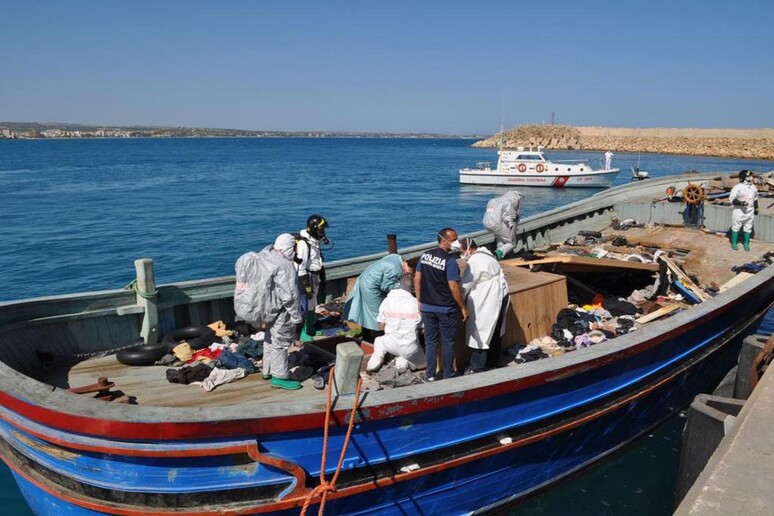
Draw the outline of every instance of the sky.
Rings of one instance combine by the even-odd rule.
[[[0,0],[0,121],[63,122],[101,125],[148,125],[298,131],[425,132],[448,134],[490,134],[519,124],[556,122],[563,124],[620,127],[680,127],[757,128],[774,126],[774,1],[656,0],[432,1],[228,1],[166,0],[36,1]]]

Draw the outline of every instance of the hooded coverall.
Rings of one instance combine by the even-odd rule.
[[[521,193],[515,190],[507,192],[501,196],[491,199],[487,204],[486,212],[483,219],[483,223],[487,230],[494,234],[499,258],[503,257],[512,251],[515,246],[518,226],[520,201],[523,197]]]
[[[250,263],[256,268],[250,272],[240,261],[249,260],[249,253],[240,257],[236,267],[237,271],[246,271],[252,283],[267,287],[256,290],[256,297],[253,301],[260,311],[273,316],[271,321],[266,323],[263,362],[263,374],[282,379],[289,379],[288,362],[288,349],[297,335],[296,328],[302,322],[300,296],[296,271],[292,263],[294,242],[291,235],[287,235],[290,239],[289,250],[284,248],[285,242],[281,241],[279,249],[276,247],[280,237],[274,245],[265,247]],[[246,280],[238,274],[236,280],[238,289]]]
[[[396,254],[389,254],[371,265],[359,276],[346,303],[347,319],[355,322],[367,329],[377,331],[378,327],[377,317],[380,305],[389,292],[399,287],[403,270],[401,257]]]
[[[417,369],[427,366],[425,356],[418,342],[417,329],[421,321],[421,316],[416,298],[412,294],[398,287],[390,292],[379,307],[378,322],[385,324],[385,335],[375,338],[374,345],[374,351],[366,366],[369,371],[374,371],[380,367],[387,353],[396,356],[395,366],[398,370]]]

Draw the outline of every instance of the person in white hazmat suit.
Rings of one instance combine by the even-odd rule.
[[[363,338],[372,343],[379,333],[378,313],[380,305],[390,291],[399,288],[402,274],[412,272],[410,265],[397,254],[389,254],[370,265],[358,278],[345,305],[345,318],[355,322],[363,328]]]
[[[380,306],[377,318],[380,328],[384,330],[385,334],[376,338],[374,342],[374,351],[367,364],[367,372],[374,372],[381,367],[387,353],[396,356],[395,366],[400,372],[409,369],[415,370],[426,367],[425,355],[418,341],[417,331],[421,318],[417,300],[411,293],[413,281],[411,274],[403,274],[400,281],[400,287],[390,291]]]
[[[467,346],[472,349],[469,366],[465,374],[480,372],[486,370],[487,364],[496,366],[499,353],[500,338],[505,331],[504,317],[509,304],[509,295],[507,282],[500,266],[493,254],[486,248],[479,248],[472,238],[461,238],[460,243],[461,258],[468,263],[461,276],[461,287],[469,315],[466,325]],[[489,352],[491,344],[493,349]]]
[[[288,348],[297,337],[299,325],[303,322],[297,272],[293,263],[296,253],[295,238],[289,232],[278,236],[273,245],[268,246],[259,253],[250,252],[243,255],[236,261],[235,312],[249,323],[256,325],[265,324],[265,332],[263,366],[263,379],[271,379],[271,387],[289,390],[301,389],[301,384],[297,381],[289,379],[288,356]]]
[[[324,271],[323,258],[320,245],[331,243],[326,235],[326,229],[329,225],[328,221],[322,215],[314,214],[307,219],[307,227],[301,231],[297,244],[298,262],[297,266],[299,279],[307,297],[306,305],[307,309],[304,325],[301,332],[301,341],[312,341],[316,332],[314,327],[315,315],[315,308],[318,302],[317,298],[321,284],[324,280]]]
[[[501,196],[491,199],[487,204],[486,212],[483,219],[483,223],[486,229],[494,234],[497,247],[495,253],[498,260],[502,259],[513,250],[516,241],[519,217],[520,202],[523,197],[521,193],[515,190],[511,190]]]
[[[738,250],[739,229],[743,230],[743,246],[745,251],[750,251],[750,240],[753,227],[754,215],[758,214],[758,193],[757,189],[753,183],[753,175],[751,171],[747,170],[741,170],[739,174],[740,183],[734,186],[731,191],[729,198],[734,208],[732,212],[731,241],[731,246],[733,250]]]

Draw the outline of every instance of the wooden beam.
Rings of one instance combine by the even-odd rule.
[[[641,317],[635,320],[636,323],[641,324],[647,323],[680,309],[682,305],[675,303],[663,307],[655,311]]]
[[[755,275],[752,273],[742,271],[730,280],[725,283],[719,287],[719,291],[722,292],[731,288],[735,286],[745,280]]]
[[[535,265],[544,264],[563,264],[571,266],[586,266],[585,270],[590,271],[595,269],[599,270],[612,269],[642,270],[649,271],[657,271],[660,267],[655,263],[643,263],[639,261],[629,261],[605,258],[596,258],[573,255],[557,255],[529,261],[515,259],[502,262],[522,267],[527,267],[531,268]]]
[[[708,297],[673,261],[661,253],[658,258],[658,259],[662,260],[673,273],[677,275],[678,279],[702,301],[706,301]]]

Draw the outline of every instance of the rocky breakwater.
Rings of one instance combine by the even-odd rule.
[[[500,145],[507,148],[543,146],[547,149],[612,151],[711,156],[774,160],[774,129],[700,129],[678,128],[617,128],[550,125],[522,125],[473,144],[474,147],[496,147]]]

